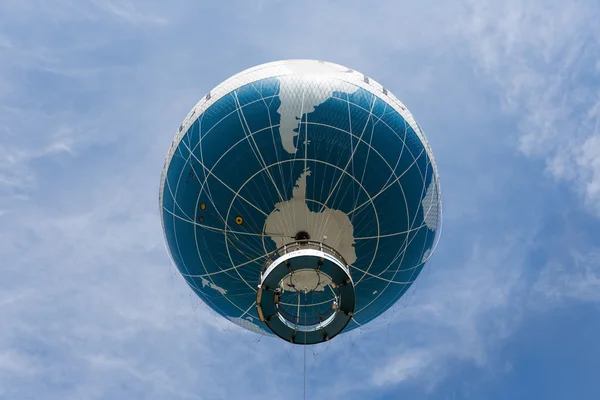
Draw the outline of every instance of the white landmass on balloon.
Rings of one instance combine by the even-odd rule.
[[[254,322],[254,319],[251,317],[242,318],[229,316],[228,319],[235,324],[252,332],[268,336],[273,336],[272,334],[266,331]]]
[[[434,179],[432,179],[426,191],[426,194],[422,200],[422,209],[424,217],[424,223],[430,230],[434,230],[438,229],[439,221],[439,213],[438,194],[436,182]]]
[[[354,245],[353,226],[348,216],[341,211],[332,209],[318,205],[322,208],[322,212],[314,212],[310,210],[307,204],[306,193],[307,178],[310,174],[310,169],[307,168],[296,181],[291,200],[277,203],[274,210],[269,214],[266,220],[265,231],[276,244],[278,248],[294,241],[297,233],[302,231],[307,232],[312,240],[321,241],[335,249],[342,255],[347,263],[351,265],[357,260]]]
[[[335,79],[336,74],[344,75],[347,71],[335,65],[316,63],[302,63],[298,64],[291,64],[287,67],[293,75],[285,75],[278,78],[280,85],[279,99],[281,103],[278,112],[280,116],[280,124],[279,131],[283,147],[289,154],[295,154],[297,150],[294,139],[299,133],[295,131],[299,128],[300,121],[303,115],[314,111],[315,107],[323,103],[332,96],[334,92],[340,92],[351,94],[358,90],[358,87],[339,79]],[[310,81],[320,82],[311,86]]]
[[[201,278],[202,286],[203,288],[208,286],[208,287],[217,291],[223,295],[227,294],[227,290],[210,282],[206,279],[205,278]]]

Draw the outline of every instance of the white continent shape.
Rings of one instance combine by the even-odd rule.
[[[276,244],[278,248],[295,241],[294,237],[298,232],[303,231],[307,232],[311,239],[325,243],[338,251],[350,266],[357,260],[354,245],[353,226],[348,216],[341,211],[323,207],[321,212],[315,212],[310,210],[307,204],[306,193],[307,177],[311,174],[308,167],[297,180],[293,190],[293,194],[290,200],[277,203],[274,210],[267,216],[265,228],[266,233]]]

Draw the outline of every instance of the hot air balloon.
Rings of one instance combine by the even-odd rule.
[[[160,212],[166,246],[176,268],[201,300],[225,318],[256,333],[274,335],[292,343],[313,344],[327,341],[341,333],[367,324],[395,304],[415,280],[436,247],[441,228],[441,196],[436,163],[424,133],[405,106],[388,89],[366,75],[337,64],[312,60],[287,60],[260,65],[236,74],[211,90],[193,108],[179,127],[166,157],[160,185]]]

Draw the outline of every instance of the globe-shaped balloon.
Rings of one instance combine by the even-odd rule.
[[[441,197],[436,164],[424,134],[406,107],[382,85],[358,72],[336,64],[311,60],[290,60],[264,64],[239,73],[212,89],[189,113],[176,134],[166,158],[160,186],[160,211],[167,247],[176,267],[196,294],[215,311],[235,323],[254,332],[275,335],[295,344],[313,344],[329,340],[340,333],[365,325],[391,307],[411,286],[436,246],[441,226]]]

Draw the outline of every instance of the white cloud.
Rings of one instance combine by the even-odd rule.
[[[163,25],[167,23],[166,19],[157,15],[153,15],[147,14],[147,4],[141,7],[137,7],[131,2],[120,2],[117,5],[115,2],[107,0],[101,1],[91,0],[92,4],[100,9],[109,13],[125,21],[136,25],[146,23],[159,25]],[[145,11],[139,11],[140,8]]]
[[[431,364],[434,350],[429,350],[420,349],[416,350],[411,350],[394,356],[393,361],[384,368],[379,369],[374,373],[373,382],[379,386],[389,384],[394,384],[401,383],[409,379],[419,377],[427,367]]]
[[[600,251],[596,250],[585,254],[581,254],[577,252],[572,253],[568,264],[555,260],[551,260],[542,270],[539,280],[535,284],[534,289],[546,297],[555,302],[562,303],[566,300],[573,300],[585,302],[600,302]]]
[[[600,18],[600,10],[586,2],[533,1],[525,2],[513,0],[504,2],[481,1],[471,2],[470,12],[462,19],[465,37],[470,46],[475,66],[485,77],[495,83],[506,111],[519,119],[519,149],[524,155],[544,158],[549,171],[555,178],[571,181],[592,211],[600,213],[600,200],[597,144],[600,136],[598,106],[600,79],[600,73],[594,66],[600,56],[600,26],[596,23]]]
[[[527,250],[531,229],[526,232],[512,232],[496,246],[489,245],[486,239],[472,236],[473,250],[466,259],[453,260],[450,264],[434,256],[432,263],[435,271],[422,277],[410,305],[392,317],[394,330],[401,333],[404,339],[391,347],[384,364],[373,372],[372,379],[376,385],[388,385],[401,383],[409,379],[415,379],[433,388],[448,375],[455,363],[466,362],[481,366],[488,364],[491,351],[518,327],[522,312],[518,305],[527,297],[521,277],[527,267],[522,260]]]

